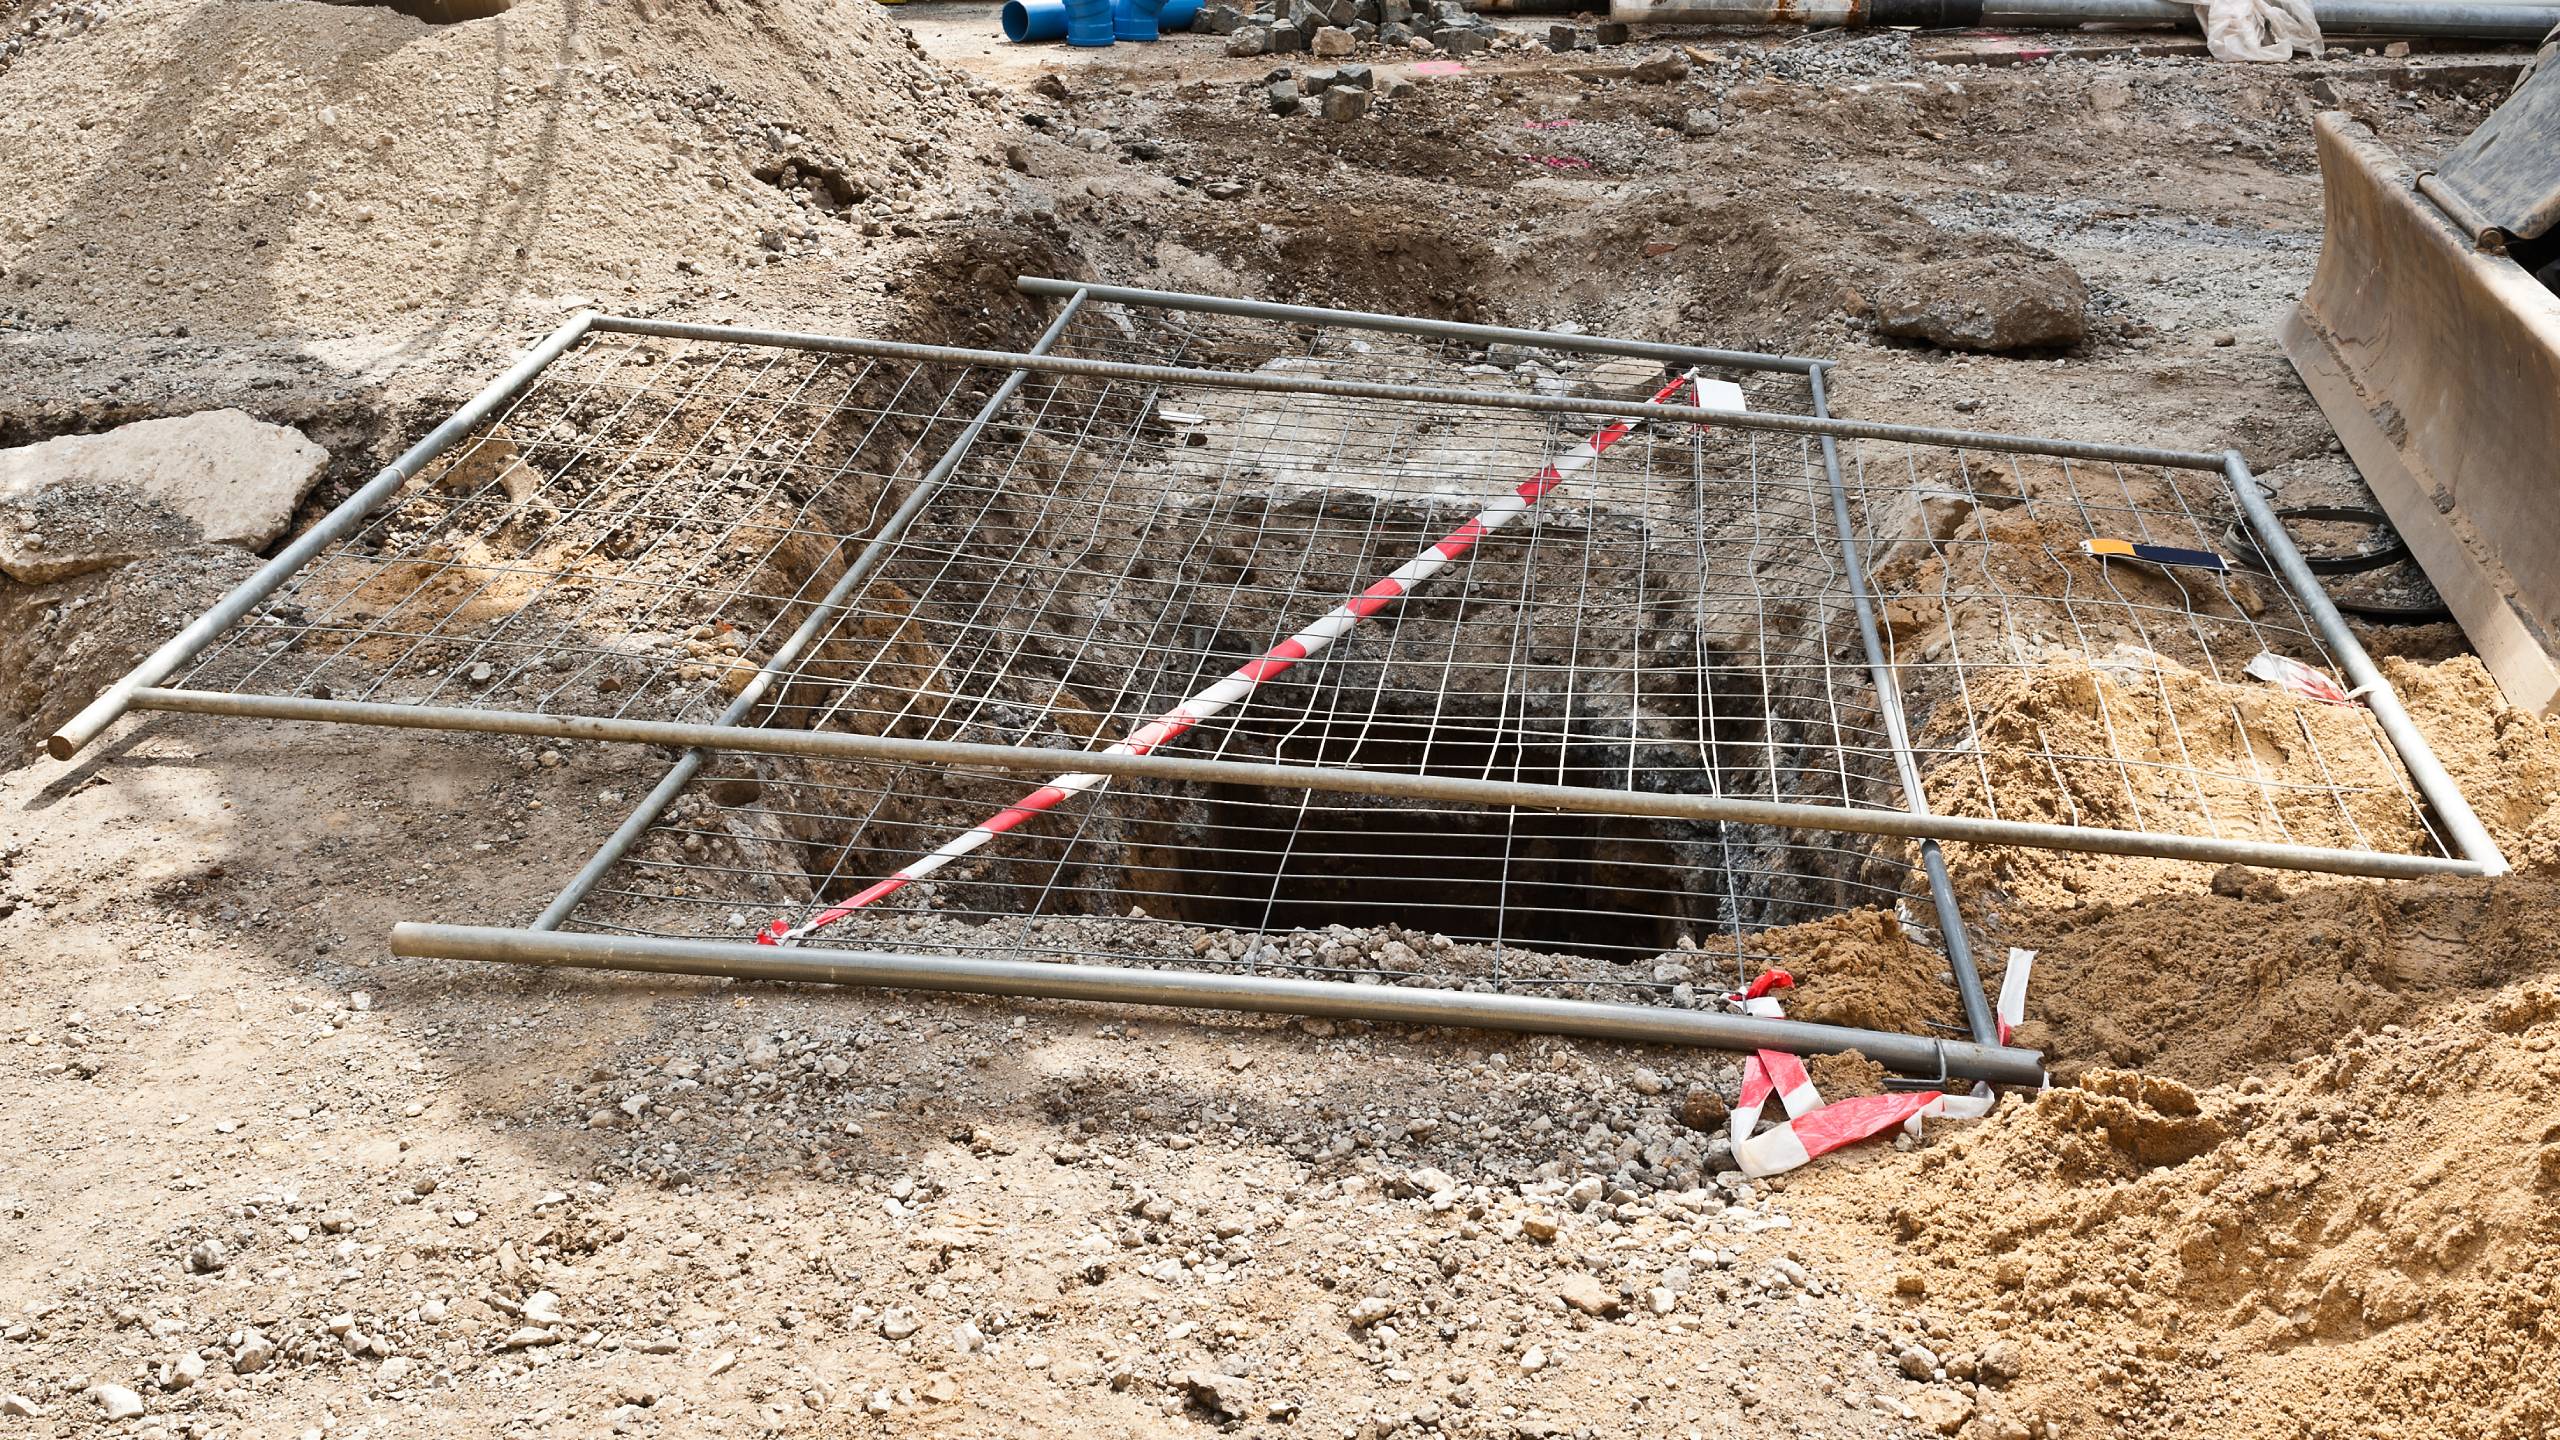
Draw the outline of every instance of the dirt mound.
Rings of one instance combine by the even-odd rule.
[[[1976,851],[1955,856],[1960,883],[2038,900],[2002,908],[2003,939],[2040,950],[2021,1043],[2046,1048],[2069,1086],[1977,1125],[1940,1127],[1923,1150],[1809,1172],[1795,1194],[1855,1232],[1883,1216],[1905,1289],[1978,1342],[2022,1346],[2027,1373],[2001,1404],[2085,1435],[2546,1434],[2560,1418],[2560,1339],[2545,1310],[2560,1269],[2560,1068],[2560,888],[2552,880],[2560,728],[2503,705],[2474,659],[2390,664],[2394,683],[2521,873],[2498,880],[2392,884],[2058,854]]]
[[[2560,1341],[2546,1308],[2560,1265],[2560,1136],[2551,1123],[2560,1081],[2548,1058],[2560,1036],[2560,993],[2542,978],[2460,1005],[2426,1032],[2359,1032],[2274,1078],[2197,1092],[2162,1078],[2103,1071],[1958,1139],[1876,1168],[1898,1195],[1888,1215],[1905,1262],[1923,1265],[1932,1306],[1962,1312],[2028,1353],[2028,1380],[2013,1398],[2077,1434],[2510,1436],[2547,1433],[2560,1421]]]
[[[0,77],[0,173],[19,200],[0,232],[0,324],[225,336],[402,334],[493,305],[587,297],[623,307],[715,289],[694,276],[748,271],[790,256],[856,254],[967,198],[972,179],[992,172],[993,111],[969,87],[932,62],[869,0],[772,0],[746,8],[688,0],[625,6],[530,0],[497,17],[441,26],[373,6],[133,0],[82,28],[40,27]]]

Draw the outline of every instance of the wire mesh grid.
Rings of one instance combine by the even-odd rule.
[[[2288,585],[2242,562],[2256,556],[2223,473],[1862,442],[1844,460],[1898,683],[1912,711],[1915,758],[1938,811],[2119,830],[2385,852],[2450,854],[2371,711],[2269,681],[2263,654],[2303,663],[2335,679],[2345,671]],[[2187,553],[2160,560],[2102,553],[2114,542]]]
[[[599,716],[712,720],[768,664],[777,682],[751,724],[1082,752],[1123,739],[1461,527],[1489,501],[1572,453],[1595,423],[1515,410],[1032,374],[902,535],[874,542],[885,517],[954,445],[1003,372],[734,343],[594,334],[198,659],[182,687]],[[1649,424],[1386,610],[1160,749],[1160,754],[1631,790],[1900,810],[1893,738],[1853,622],[1859,581],[1873,589],[1929,801],[1943,813],[2376,849],[2427,849],[2431,837],[2390,750],[2360,709],[2322,705],[2241,676],[2261,650],[2334,668],[2294,597],[2270,577],[2084,556],[2082,540],[2120,538],[2230,553],[2231,496],[2222,477],[1880,441],[1843,442],[1836,471],[1816,438],[1737,427]],[[1576,987],[1700,1001],[1752,966],[1858,936],[1936,949],[1906,843],[1758,826],[1377,799],[1325,789],[1119,781],[1075,796],[894,899],[827,923],[830,946],[1051,954],[1498,987]],[[1025,777],[950,765],[719,755],[572,915],[571,929],[729,938],[826,913],[1022,796]],[[1655,362],[1564,353],[1502,355],[1406,336],[1093,305],[1067,331],[1057,354],[1302,376],[1642,398],[1662,376]],[[1755,409],[1809,409],[1801,375],[1742,374]],[[822,616],[812,608],[867,550],[868,577]],[[814,614],[815,640],[780,663],[776,647]],[[1835,483],[1854,517],[1849,537],[1834,524]]]

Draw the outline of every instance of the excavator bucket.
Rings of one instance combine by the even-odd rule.
[[[2528,265],[2552,274],[2553,217],[2560,214],[2560,130],[2541,121],[2560,110],[2560,65],[2546,64],[2437,173],[2421,177],[2361,124],[2340,113],[2319,116],[2316,139],[2325,192],[2325,233],[2314,282],[2283,330],[2284,348],[2378,500],[2512,704],[2545,715],[2560,709],[2560,408],[2560,299]]]
[[[2560,372],[2560,298],[2526,267],[2545,255],[2560,185],[2560,133],[2533,122],[2560,101],[2560,68],[2547,64],[2445,162],[2445,172],[2421,177],[2356,120],[2333,112],[2319,119],[2319,170],[2327,218],[2311,288],[2284,326],[2284,349],[2368,484],[2512,704],[2547,716],[2560,706]]]

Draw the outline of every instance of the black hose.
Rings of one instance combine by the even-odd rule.
[[[2296,542],[2309,569],[2319,575],[2341,575],[2371,572],[2411,558],[2407,545],[2382,511],[2366,506],[2306,506],[2277,509],[2278,520],[2359,524],[2370,526],[2375,538],[2364,547],[2344,552],[2320,552]],[[2392,605],[2341,596],[2332,591],[2331,600],[2341,611],[2384,623],[2413,624],[2430,623],[2450,618],[2450,609],[2441,601],[2416,605]],[[2226,528],[2225,539],[2232,551],[2257,570],[2271,572],[2272,568],[2242,523],[2235,520]]]

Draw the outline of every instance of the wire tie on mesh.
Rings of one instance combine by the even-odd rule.
[[[1610,419],[1572,451],[1487,504],[1475,516],[1304,629],[1155,718],[1103,754],[1150,754],[1252,694],[1259,686],[1321,652],[1361,623],[1404,596],[1584,471],[1644,423],[1637,416]],[[754,937],[759,945],[785,945],[863,910],[1077,795],[1104,785],[1107,775],[1080,771],[1056,777],[973,828],[797,927],[775,918]],[[1708,385],[1730,390],[1737,405],[1741,391],[1729,382],[1703,381],[1693,367],[1658,389],[1647,403],[1662,406],[1686,387],[1703,404]]]

